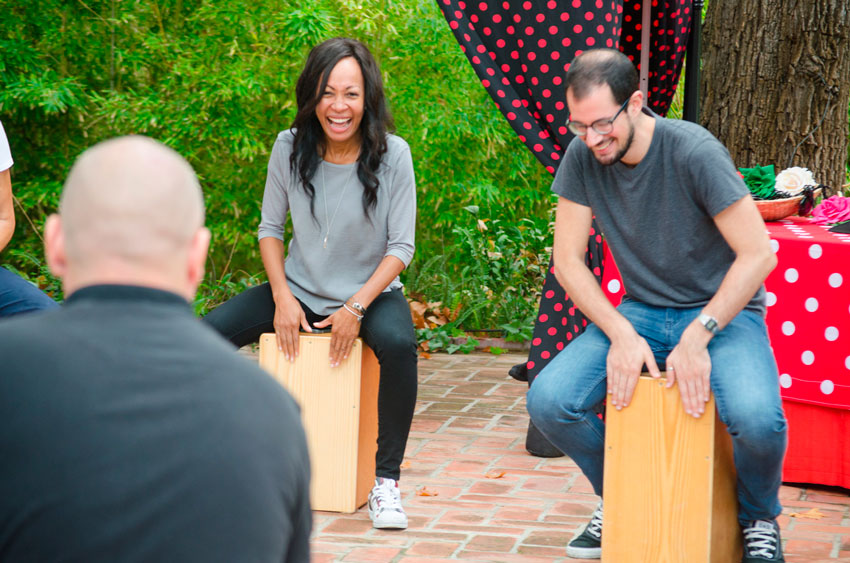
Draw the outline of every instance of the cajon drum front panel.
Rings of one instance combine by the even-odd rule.
[[[374,354],[357,339],[354,344],[348,358],[335,368],[329,366],[330,335],[301,335],[299,339],[299,357],[293,362],[288,362],[277,348],[275,334],[264,334],[260,341],[260,365],[270,372],[292,395],[300,406],[311,458],[311,504],[314,510],[352,512],[365,503],[374,478],[375,456],[377,445],[377,395],[378,373]],[[364,356],[369,369],[363,371]]]
[[[687,415],[681,407],[678,388],[665,389],[666,381],[641,377],[630,405],[623,410],[607,409],[604,484],[603,560],[614,563],[662,563],[732,561],[734,551],[740,544],[740,534],[737,530],[737,508],[734,492],[734,471],[729,477],[730,458],[717,455],[718,444],[731,443],[727,432],[716,416],[713,397],[706,406],[706,414],[697,419]],[[735,526],[735,534],[730,537],[731,524]]]

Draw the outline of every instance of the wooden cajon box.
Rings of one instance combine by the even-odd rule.
[[[686,414],[681,404],[678,387],[665,388],[666,380],[641,376],[630,405],[619,411],[610,407],[606,411],[602,561],[610,563],[727,563],[741,560],[741,534],[737,519],[736,475],[733,461],[731,437],[717,416],[713,396],[706,405],[705,413],[698,419]]]
[[[369,493],[374,483],[377,442],[377,397],[379,381],[379,366],[374,353],[360,338],[356,339],[348,358],[335,368],[329,366],[330,334],[299,335],[299,355],[294,362],[287,361],[278,349],[275,334],[267,333],[260,337],[260,366],[270,372],[290,393],[300,405],[311,459],[311,482],[310,489],[311,505],[314,510],[352,513],[367,502]]]

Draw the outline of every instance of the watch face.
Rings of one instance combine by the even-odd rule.
[[[705,315],[700,315],[699,319],[701,323],[708,330],[713,334],[717,334],[718,330],[718,325],[717,320],[712,317]]]

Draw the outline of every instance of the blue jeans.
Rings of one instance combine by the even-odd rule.
[[[745,310],[710,341],[708,349],[712,365],[710,383],[720,418],[727,427],[733,442],[739,505],[739,520],[743,523],[753,520],[775,518],[781,511],[778,496],[783,458],[786,446],[786,423],[779,393],[778,372],[768,338],[764,320],[759,314]],[[555,445],[579,466],[599,496],[603,495],[604,424],[592,409],[606,398],[606,361],[610,340],[596,325],[590,323],[584,333],[563,349],[535,379],[527,394],[527,408],[536,427]],[[653,307],[633,300],[625,300],[618,308],[650,346],[658,362],[663,362],[678,342],[684,330],[700,313],[701,308],[679,309]]]
[[[31,283],[0,266],[0,318],[29,312],[58,307],[57,303]]]

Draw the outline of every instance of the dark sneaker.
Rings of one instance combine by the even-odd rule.
[[[784,562],[781,543],[780,530],[775,520],[756,520],[749,523],[743,530],[744,553],[741,563],[776,562]]]
[[[569,542],[566,549],[566,554],[570,557],[578,559],[601,559],[601,541],[603,514],[603,506],[601,500],[597,507],[593,513],[589,522],[582,533]]]

